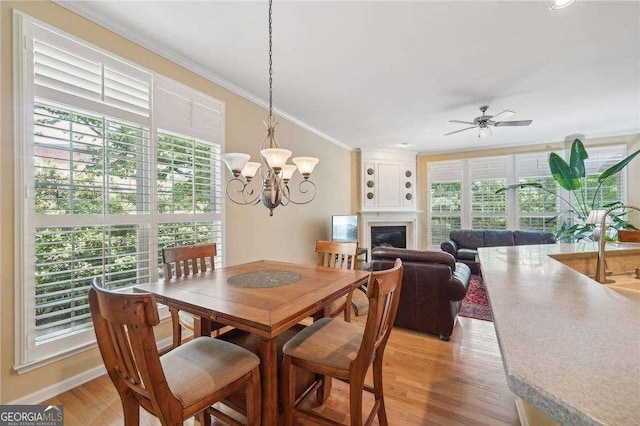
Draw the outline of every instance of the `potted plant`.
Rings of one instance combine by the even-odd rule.
[[[569,164],[556,153],[551,153],[549,157],[549,166],[554,180],[564,189],[570,192],[569,199],[544,187],[539,183],[533,182],[509,185],[498,190],[496,194],[510,190],[528,188],[553,194],[565,204],[568,209],[548,220],[565,217],[555,237],[560,241],[594,240],[594,230],[597,225],[587,220],[591,211],[598,210],[604,210],[623,204],[620,200],[598,205],[598,196],[606,180],[620,172],[639,154],[640,150],[633,153],[600,174],[597,179],[598,185],[591,198],[587,198],[587,192],[585,183],[587,178],[584,161],[589,157],[583,144],[578,138],[572,143]],[[611,222],[610,227],[617,229],[637,229],[625,220],[626,211],[614,212],[610,213]]]

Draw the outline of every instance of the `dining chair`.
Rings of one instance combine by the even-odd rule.
[[[640,242],[640,230],[619,230],[618,233],[618,241],[621,242]]]
[[[309,396],[313,394],[312,389],[321,386],[323,375],[349,382],[350,402],[350,425],[371,424],[377,413],[379,425],[387,425],[387,420],[383,394],[382,371],[384,350],[391,331],[398,307],[403,271],[401,260],[397,259],[393,268],[371,273],[368,282],[369,309],[365,328],[333,318],[322,318],[300,332],[283,346],[284,357],[281,371],[285,426],[292,426],[296,417],[324,424],[339,424],[316,412],[300,408]],[[317,373],[319,378],[297,403],[294,391],[296,372],[297,368]],[[364,390],[373,393],[375,401],[371,411],[363,424],[362,399]],[[365,384],[365,376],[370,365],[373,365],[373,386]]]
[[[217,247],[215,243],[207,244],[188,246],[166,248],[162,249],[162,260],[164,271],[164,277],[165,281],[169,282],[173,279],[200,273],[215,269],[214,263],[214,259],[217,254]],[[195,331],[200,329],[200,318],[171,306],[169,308],[171,314],[173,330],[173,337],[172,348],[178,347],[182,342],[182,327],[196,335]],[[210,332],[216,332],[225,325],[212,320]]]
[[[107,371],[121,399],[125,426],[139,425],[140,406],[158,418],[163,426],[182,424],[185,419],[197,415],[202,424],[211,425],[211,414],[230,424],[237,425],[241,423],[211,406],[237,389],[246,388],[247,409],[245,413],[248,425],[259,425],[261,416],[261,395],[259,366],[260,360],[256,355],[240,347],[227,342],[209,337],[198,337],[161,356],[158,352],[153,327],[160,323],[155,297],[148,293],[123,293],[102,289],[94,282],[89,292],[90,310],[99,348]]]
[[[327,267],[338,269],[347,269],[354,270],[357,262],[356,256],[357,250],[357,242],[342,242],[318,240],[316,243],[317,265]],[[352,300],[354,292],[352,291],[347,295],[342,297],[331,304],[329,310],[329,316],[335,317],[343,313],[345,321],[351,322],[351,310]]]

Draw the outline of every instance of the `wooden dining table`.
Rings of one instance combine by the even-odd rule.
[[[262,422],[266,425],[278,425],[278,360],[276,338],[309,316],[321,317],[328,313],[328,307],[335,300],[367,282],[369,272],[355,270],[345,270],[263,260],[217,269],[197,275],[135,286],[135,291],[153,293],[159,302],[202,317],[200,334],[208,334],[212,320],[252,334],[258,338],[257,353],[261,361],[262,403]]]

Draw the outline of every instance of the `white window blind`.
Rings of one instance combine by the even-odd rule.
[[[626,145],[609,145],[611,146],[593,147],[588,149],[588,153],[589,157],[585,160],[585,171],[587,176],[585,180],[586,191],[585,192],[587,200],[591,200],[595,197],[595,205],[602,206],[617,201],[624,202],[626,198],[626,188],[625,173],[619,173],[610,177],[600,184],[597,179],[599,175],[615,164],[623,160],[627,155]]]
[[[149,212],[150,179],[149,132],[146,127],[124,123],[101,116],[73,111],[38,102],[34,106],[34,163],[36,194],[35,203],[36,213],[45,215],[76,214],[80,215],[97,214],[137,214]]]
[[[224,105],[221,101],[214,99],[167,78],[158,75],[154,83],[154,117],[157,121],[158,127],[177,134],[186,135],[214,144],[221,144],[223,132],[223,115]]]
[[[505,186],[507,182],[506,178],[507,174],[507,156],[502,157],[479,158],[469,160],[471,197],[471,229],[506,229],[507,222],[506,213],[506,204],[504,194],[496,194],[497,190]]]
[[[35,273],[36,281],[35,304],[35,344],[38,345],[54,339],[58,339],[91,327],[91,322],[87,294],[94,277],[98,277],[106,288],[114,289],[149,282],[149,254],[148,227],[141,225],[117,225],[103,226],[86,226],[37,227],[35,239]]]
[[[156,168],[158,227],[158,259],[161,255],[161,249],[165,247],[190,245],[214,241],[217,246],[216,266],[221,266],[224,258],[223,212],[222,165],[221,157],[224,128],[224,103],[159,75],[154,81],[154,117],[157,128]],[[159,275],[164,274],[160,268]]]
[[[462,161],[450,161],[446,162],[431,163],[428,167],[429,203],[430,224],[429,229],[429,241],[434,243],[448,239],[449,233],[451,229],[459,229],[461,225],[462,179]]]
[[[518,225],[518,229],[536,231],[555,232],[558,226],[558,222],[556,217],[562,208],[558,198],[554,195],[562,190],[552,177],[548,162],[549,152],[540,152],[542,153],[520,154],[515,156],[517,183],[521,184],[534,182],[542,184],[543,191],[532,188],[524,188],[517,191],[517,208],[509,213],[515,214]]]
[[[106,55],[88,46],[34,23],[27,31],[33,41],[26,46],[33,52],[33,63],[35,96],[78,107],[130,121],[141,123],[148,123],[151,101],[151,74],[132,65]]]
[[[161,271],[160,254],[163,247],[214,242],[218,245],[216,266],[224,264],[222,181],[221,155],[224,131],[224,103],[144,70],[47,27],[20,14],[16,23],[25,35],[15,38],[23,69],[19,70],[20,88],[16,94],[23,138],[16,141],[16,150],[24,161],[16,170],[17,192],[18,241],[16,255],[21,265],[17,273],[16,296],[19,301],[16,317],[16,368],[21,372],[67,353],[80,350],[95,341],[86,293],[95,279],[108,288],[125,290],[135,285],[157,280]],[[152,104],[152,97],[161,91],[152,84],[155,79],[162,82],[165,93]]]

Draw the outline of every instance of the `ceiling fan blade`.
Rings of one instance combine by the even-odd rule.
[[[489,120],[496,122],[500,120],[503,120],[516,114],[514,111],[506,110],[505,110],[490,118],[492,119]]]
[[[457,123],[464,124],[475,125],[475,123],[473,122],[464,121],[456,120],[449,120],[450,123]]]
[[[445,134],[443,135],[445,136],[461,132],[467,130],[476,128],[476,126],[471,126],[473,127],[469,127],[458,130]]]
[[[533,120],[521,120],[519,121],[506,121],[497,122],[493,125],[495,126],[527,126],[531,124]]]

